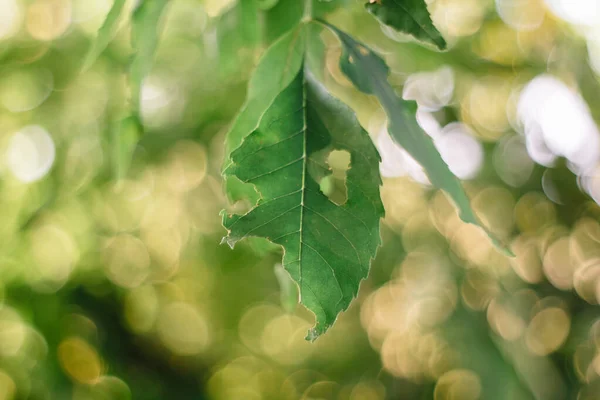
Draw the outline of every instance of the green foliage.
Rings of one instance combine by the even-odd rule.
[[[380,182],[378,167],[379,157],[368,135],[360,126],[349,109],[331,96],[311,75],[305,64],[301,63],[292,81],[275,99],[262,117],[258,128],[246,137],[240,147],[231,154],[231,163],[224,173],[234,175],[243,182],[254,184],[261,197],[256,206],[245,215],[224,215],[223,222],[229,232],[226,240],[231,247],[238,241],[249,236],[265,237],[284,248],[283,266],[299,286],[301,302],[316,315],[316,325],[309,333],[308,339],[314,340],[332,325],[340,312],[346,309],[357,293],[360,282],[367,276],[370,264],[380,243],[378,223],[384,212],[379,193]],[[347,177],[348,198],[345,204],[337,205],[319,190],[319,183],[331,172],[326,164],[327,157],[332,150],[344,150],[350,152],[352,163]]]
[[[340,7],[348,4],[351,0],[331,0],[325,1],[321,0],[307,0],[303,1],[297,0],[280,0],[264,14],[265,30],[264,34],[266,43],[272,43],[283,34],[292,30],[303,18],[308,6],[312,17],[316,18],[323,17]]]
[[[367,276],[370,264],[379,244],[379,219],[384,214],[379,194],[378,156],[368,137],[356,121],[351,111],[334,100],[316,80],[310,65],[323,65],[308,49],[323,47],[315,36],[314,24],[302,23],[290,30],[305,10],[302,3],[295,2],[290,11],[285,0],[269,8],[268,15],[282,28],[268,31],[277,37],[288,31],[266,51],[251,79],[245,104],[232,126],[226,140],[226,157],[223,172],[227,194],[232,201],[246,200],[254,206],[246,215],[224,215],[223,223],[229,232],[225,240],[232,246],[241,239],[253,236],[263,237],[284,248],[284,267],[299,286],[301,302],[316,315],[316,325],[307,338],[314,339],[327,330],[356,295],[361,280]],[[445,163],[430,138],[419,126],[416,120],[416,103],[401,100],[387,81],[388,68],[384,61],[365,46],[330,24],[324,23],[337,34],[343,45],[341,69],[360,91],[377,96],[390,119],[389,130],[394,140],[408,151],[424,168],[432,183],[447,192],[455,202],[464,221],[481,226],[460,183]],[[341,206],[328,199],[332,185],[330,168],[326,164],[327,155],[336,148],[350,151],[352,160],[348,180],[348,201]],[[384,9],[370,9],[377,15],[418,37],[435,31],[424,4],[412,3],[407,15],[414,21],[423,21],[424,14],[429,24],[400,25],[406,21],[392,3],[377,4]],[[438,33],[437,43],[441,48],[446,44]],[[349,218],[356,218],[361,224],[344,222]],[[497,247],[503,246],[488,232]]]
[[[568,151],[546,152],[550,136],[542,124],[530,125],[514,107],[540,78],[584,99],[598,123],[600,57],[593,51],[594,33],[580,37],[581,28],[543,10],[507,14],[506,2],[446,0],[435,3],[436,13],[453,16],[432,20],[453,39],[449,51],[439,52],[434,35],[417,45],[390,30],[416,35],[431,32],[424,2],[349,0],[135,0],[107,2],[8,0],[0,13],[0,155],[0,399],[41,399],[169,399],[262,400],[331,399],[535,399],[596,398],[600,382],[598,364],[600,322],[598,316],[600,189],[597,177],[573,171],[573,160],[557,158],[551,168],[536,164],[536,149],[549,158]],[[467,183],[457,182],[415,120],[415,103],[400,99],[403,82],[431,122],[434,142],[453,170],[478,163]],[[401,175],[413,160],[394,160],[380,142],[401,145],[423,164],[434,190]],[[557,107],[546,121],[561,121],[561,127],[589,127],[572,138],[561,136],[561,144],[595,143],[596,128]],[[508,242],[518,257],[506,259],[455,213],[453,199],[465,220],[478,223],[476,216]],[[396,144],[377,136],[387,173],[380,190],[377,154],[357,118],[372,136],[391,134]],[[318,314],[314,336],[337,321],[315,344],[303,340],[315,317],[299,300]],[[232,242],[254,233],[231,248],[221,245],[224,207]],[[426,22],[414,26],[398,3]],[[321,18],[344,32],[332,34],[316,21]],[[285,215],[273,221],[277,203]],[[296,128],[299,135],[276,144]],[[268,128],[268,121],[290,112]],[[223,175],[230,203],[222,191]]]
[[[125,4],[125,0],[115,0],[107,16],[98,32],[97,36],[89,50],[83,65],[84,70],[90,67],[104,50],[112,39],[116,31],[121,14]]]
[[[162,15],[168,3],[168,0],[143,0],[133,12],[132,21],[132,46],[134,50],[134,55],[131,64],[130,73],[132,104],[135,112],[139,112],[141,89],[143,81],[146,76],[151,70],[153,63],[156,49],[159,41],[160,21]]]
[[[244,105],[229,130],[225,143],[225,151],[228,155],[240,145],[243,139],[255,129],[258,125],[262,114],[284,87],[289,84],[302,64],[305,45],[305,35],[301,34],[299,28],[285,35],[271,47],[265,53],[252,76],[248,86],[248,94]],[[251,185],[245,185],[236,178],[224,172],[226,190],[230,200],[235,201],[247,199],[254,203],[256,199],[256,193]],[[227,156],[223,167],[225,172],[231,163],[231,159]]]
[[[140,100],[143,81],[152,68],[160,34],[159,23],[168,2],[167,0],[143,0],[135,9],[132,16],[132,23],[131,42],[134,53],[131,61],[129,78],[131,94],[129,116],[125,117],[114,132],[112,140],[113,154],[113,168],[117,179],[123,179],[126,174],[136,147],[143,133],[143,127],[141,120]],[[120,11],[123,7],[123,1],[117,0],[111,9],[99,33],[96,41],[88,54],[86,65],[92,62],[108,43],[116,26]]]
[[[118,123],[118,125],[114,130],[112,141],[113,149],[113,168],[117,179],[119,180],[124,178],[128,170],[137,144],[142,134],[142,129],[143,129],[139,120],[136,116],[129,116]]]
[[[420,40],[434,45],[443,50],[446,48],[446,42],[431,20],[426,4],[424,0],[379,0],[374,2],[370,2],[365,5],[366,9],[383,23],[390,26],[398,31],[409,34]]]
[[[488,235],[497,247],[510,256],[510,251],[481,224],[471,207],[469,200],[459,181],[452,173],[434,145],[432,140],[419,125],[416,119],[416,102],[403,100],[396,93],[387,80],[389,70],[384,60],[366,46],[330,24],[325,24],[336,33],[343,45],[343,52],[340,61],[340,68],[359,90],[365,93],[375,95],[381,103],[389,119],[389,125],[388,130],[393,140],[405,149],[424,169],[432,184],[438,188],[443,189],[453,200],[463,221],[477,225],[485,229]]]

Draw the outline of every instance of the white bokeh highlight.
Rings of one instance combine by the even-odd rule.
[[[20,181],[24,183],[30,183],[38,180],[42,178],[50,171],[55,159],[55,147],[53,139],[50,135],[43,127],[36,125],[31,125],[23,128],[14,134],[10,140],[6,153],[6,160],[7,166],[11,173]]]
[[[468,127],[461,123],[451,123],[432,135],[425,129],[423,130],[432,137],[435,146],[453,174],[462,179],[467,180],[476,177],[483,164],[484,156],[483,147],[473,135]],[[380,170],[383,177],[395,177],[408,176],[421,184],[431,184],[423,169],[408,152],[392,140],[385,128],[379,134],[376,144],[382,158]]]
[[[22,20],[22,11],[19,3],[15,0],[0,0],[0,40],[10,38],[19,30]]]
[[[453,70],[448,66],[443,66],[437,70],[430,72],[422,72],[413,74],[408,77],[405,83],[403,91],[403,98],[409,100],[416,100],[420,108],[424,111],[436,111],[448,105],[453,97],[455,83]]]
[[[403,96],[406,100],[415,100],[419,106],[416,115],[417,122],[424,132],[431,137],[435,146],[453,174],[462,179],[472,179],[477,175],[483,163],[484,157],[483,147],[475,137],[470,129],[462,123],[451,123],[442,127],[431,112],[436,111],[450,104],[454,93],[454,72],[450,67],[445,66],[435,71],[413,74],[407,80],[404,87]],[[405,150],[393,141],[385,127],[379,133],[376,144],[382,158],[380,170],[383,177],[395,177],[408,176],[422,184],[431,184],[422,166]]]
[[[592,26],[600,23],[600,1],[596,0],[545,0],[546,4],[553,14],[566,21],[573,24],[578,25]]]
[[[522,91],[517,106],[517,114],[525,135],[527,148],[533,160],[545,166],[551,166],[557,156],[563,157],[567,159],[571,170],[577,174],[583,174],[594,168],[600,158],[600,134],[587,105],[581,96],[555,77],[548,75],[541,75],[529,82]]]
[[[545,17],[545,9],[544,11],[542,0],[495,0],[496,9],[499,16],[506,25],[521,31],[529,31],[537,29],[542,23]]]

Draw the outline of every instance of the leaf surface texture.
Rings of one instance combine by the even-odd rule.
[[[346,309],[357,293],[360,283],[368,274],[370,263],[380,243],[379,222],[383,212],[379,189],[381,183],[378,166],[380,158],[370,138],[347,106],[330,96],[301,63],[293,79],[276,97],[261,117],[258,127],[248,135],[233,153],[225,173],[255,187],[260,197],[254,208],[244,215],[223,215],[223,223],[229,232],[225,239],[232,247],[237,241],[250,236],[263,237],[284,248],[283,266],[299,287],[301,302],[316,315],[316,326],[309,332],[308,339],[315,339],[332,325],[340,312]],[[320,191],[319,182],[331,173],[326,160],[332,150],[344,150],[350,152],[351,164],[347,174],[348,197],[344,205],[337,205]]]
[[[365,6],[368,11],[384,24],[389,26],[400,32],[409,34],[420,40],[427,42],[436,46],[442,50],[446,48],[446,43],[444,39],[433,23],[424,0],[378,0],[377,2],[367,3]]]

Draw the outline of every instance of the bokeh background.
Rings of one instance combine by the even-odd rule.
[[[419,101],[418,119],[456,175],[461,177],[480,219],[512,247],[514,259],[500,254],[478,228],[462,223],[445,195],[431,188],[421,168],[386,136],[385,115],[375,99],[358,93],[338,70],[340,44],[326,32],[325,82],[333,93],[352,106],[382,153],[383,198],[387,213],[382,225],[383,244],[357,299],[328,333],[311,344],[303,339],[312,322],[312,314],[290,302],[290,285],[278,265],[282,254],[257,240],[239,244],[233,251],[221,243],[220,210],[244,207],[227,203],[220,176],[225,132],[244,100],[246,81],[263,51],[298,15],[298,0],[171,0],[160,24],[161,35],[154,65],[142,88],[141,113],[144,131],[124,178],[115,178],[115,131],[129,112],[127,71],[131,56],[129,17],[126,12],[109,47],[87,71],[81,68],[91,43],[112,4],[111,0],[0,0],[0,399],[105,399],[325,400],[441,399],[600,399],[600,131],[600,3],[596,0],[428,0],[433,19],[451,47],[441,54],[379,24],[363,10],[361,0],[318,2],[317,10],[383,55],[391,67],[390,81],[406,98]],[[347,159],[331,157],[338,188],[342,186]]]

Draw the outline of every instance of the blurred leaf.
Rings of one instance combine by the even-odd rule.
[[[412,35],[416,38],[435,45],[440,49],[445,49],[447,45],[444,39],[433,23],[424,0],[379,0],[365,4],[366,9],[384,24],[390,26],[398,31]]]
[[[263,10],[267,10],[273,7],[277,4],[279,0],[254,0],[258,8]]]
[[[122,120],[119,124],[118,128],[114,131],[113,140],[113,167],[116,179],[119,180],[124,178],[129,168],[136,147],[142,133],[142,127],[137,116],[131,116]]]
[[[224,53],[234,53],[244,46],[253,46],[259,43],[260,39],[260,26],[259,21],[260,5],[253,1],[246,0],[244,1],[239,1],[232,7],[218,17],[217,27],[219,47],[224,47]]]
[[[278,0],[277,4],[266,11],[264,17],[265,40],[268,45],[287,32],[293,29],[301,21],[304,16],[305,10],[305,0]],[[327,14],[334,11],[339,8],[350,3],[350,0],[312,0],[312,16],[316,18],[323,17]]]
[[[241,181],[253,183],[262,196],[254,208],[244,215],[223,215],[223,223],[229,234],[224,240],[231,246],[247,236],[265,237],[285,248],[283,265],[300,287],[300,301],[316,315],[316,324],[306,338],[313,340],[326,331],[357,294],[360,282],[367,276],[370,264],[380,243],[379,222],[384,212],[379,193],[379,156],[369,136],[361,127],[349,108],[329,95],[302,66],[290,85],[281,92],[262,116],[259,127],[249,135],[231,157],[232,162],[224,173],[237,176]],[[348,150],[352,161],[347,177],[348,199],[344,205],[339,206],[328,199],[319,189],[319,181],[332,172],[325,164],[331,150]]]
[[[304,1],[294,0],[280,0],[277,4],[266,12],[264,20],[265,38],[266,43],[270,44],[277,40],[280,37],[291,30],[300,23],[304,13]]]
[[[83,70],[87,69],[94,63],[97,58],[104,50],[112,39],[118,26],[118,22],[126,0],[115,0],[107,16],[99,30],[97,36],[88,52],[83,65]]]
[[[132,104],[135,112],[139,112],[141,91],[143,80],[150,71],[153,65],[155,52],[158,45],[159,37],[159,21],[168,2],[167,0],[143,0],[133,12],[132,21],[132,46],[135,52],[131,65],[130,80],[131,78]]]
[[[375,95],[380,101],[389,119],[389,125],[388,130],[393,140],[405,149],[424,169],[432,184],[448,193],[457,207],[462,220],[482,227],[497,247],[509,256],[513,253],[481,224],[470,205],[469,200],[460,182],[452,173],[434,145],[432,139],[422,130],[416,119],[416,102],[402,100],[395,92],[387,80],[389,70],[384,60],[369,49],[332,25],[325,23],[337,34],[343,45],[343,52],[340,62],[341,70],[353,83],[362,92]]]

